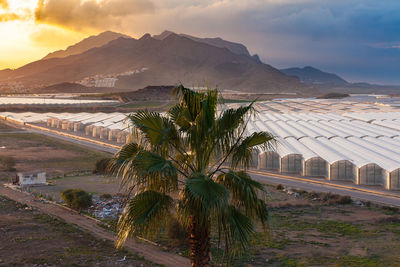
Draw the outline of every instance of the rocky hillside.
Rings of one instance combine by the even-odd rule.
[[[129,90],[135,90],[151,85],[177,84],[182,83],[188,86],[195,86],[216,85],[223,90],[232,90],[244,92],[265,93],[307,93],[309,88],[300,82],[298,78],[286,75],[277,69],[261,62],[248,54],[236,54],[226,47],[220,47],[203,42],[197,41],[187,37],[172,33],[164,38],[153,38],[149,33],[139,39],[129,38],[117,38],[100,47],[90,49],[82,53],[59,58],[50,58],[37,61],[2,75],[3,80],[20,82],[29,87],[38,87],[67,82],[81,82],[81,80],[110,78],[115,79],[114,89]]]
[[[335,74],[321,71],[321,70],[308,66],[302,68],[293,68],[281,69],[282,72],[288,75],[297,77],[303,82],[308,84],[323,85],[338,85],[343,86],[348,85],[348,82],[339,76]]]

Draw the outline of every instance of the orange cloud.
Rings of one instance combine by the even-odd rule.
[[[8,1],[6,0],[0,0],[0,8],[4,9],[8,9],[9,5],[8,7]]]
[[[67,1],[51,0],[39,0],[38,5],[35,11],[35,20],[38,22],[52,24],[76,30],[89,29],[100,29],[109,28],[115,25],[119,25],[122,19],[132,15],[137,15],[152,12],[154,9],[154,4],[148,0],[104,0],[100,2],[95,0],[71,0]]]
[[[14,13],[8,13],[4,14],[0,14],[0,22],[5,22],[9,21],[18,20],[22,18],[18,15]]]
[[[85,37],[87,37],[86,35],[58,27],[54,26],[46,25],[41,25],[37,27],[37,30],[30,35],[30,40],[36,45],[44,48],[55,49],[59,49],[66,46],[66,45],[70,45],[79,41]]]

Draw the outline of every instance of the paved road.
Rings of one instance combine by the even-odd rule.
[[[365,188],[361,187],[358,189],[349,189],[338,187],[334,184],[330,185],[324,184],[318,184],[310,180],[309,182],[296,180],[288,178],[275,177],[268,175],[257,174],[251,173],[253,179],[263,182],[271,184],[281,184],[287,187],[302,189],[307,191],[328,192],[343,195],[348,195],[355,199],[363,200],[388,205],[396,206],[400,207],[400,196],[398,193],[397,197],[381,195],[379,194],[384,193],[393,194],[388,192],[378,190],[376,194],[367,192],[359,191]],[[394,192],[393,195],[396,195]]]
[[[377,189],[375,193],[363,186],[348,186],[345,189],[343,185],[332,183],[327,183],[321,184],[315,181],[317,180],[301,181],[294,177],[288,177],[286,178],[273,176],[259,172],[255,173],[251,173],[252,177],[257,180],[267,183],[280,184],[290,187],[301,189],[309,191],[328,192],[343,195],[349,195],[354,199],[358,199],[387,205],[398,206],[400,207],[400,196],[399,192],[391,192]],[[116,148],[106,147],[100,144],[87,141],[81,140],[59,135],[54,133],[23,127],[29,131],[38,133],[57,138],[67,141],[72,142],[98,150],[114,154],[117,150]],[[389,196],[388,194],[393,195],[395,196]]]

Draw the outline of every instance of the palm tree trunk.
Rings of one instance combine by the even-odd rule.
[[[210,232],[208,223],[200,224],[196,222],[193,218],[190,229],[190,233],[191,265],[193,267],[210,267]]]

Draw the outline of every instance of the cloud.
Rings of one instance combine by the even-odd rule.
[[[58,27],[42,24],[44,25],[40,25],[36,29],[30,36],[30,40],[35,43],[35,45],[45,48],[56,49],[60,49],[60,47],[64,47],[66,44],[70,45],[78,42],[85,37],[85,34],[81,34],[65,29],[61,29]]]
[[[353,81],[359,80],[395,83],[400,83],[399,69],[400,55],[400,49],[396,49],[400,41],[400,0],[355,0],[351,1],[345,0],[266,0],[262,1],[256,0],[187,1],[180,1],[166,0],[157,6],[155,15],[138,17],[133,17],[122,24],[126,32],[135,31],[139,28],[146,32],[159,32],[167,28],[173,31],[208,37],[220,37],[230,40],[244,43],[252,53],[258,53],[264,61],[277,67],[285,67],[311,65],[322,68],[328,71],[334,71]],[[394,44],[380,47],[371,47],[373,43]],[[388,74],[392,75],[390,80]]]
[[[25,8],[20,8],[16,10],[12,8],[7,0],[0,0],[0,23],[3,22],[13,21],[18,20],[26,20],[31,19],[32,15],[29,9]]]
[[[153,3],[148,0],[102,0],[104,1],[88,0],[84,1],[80,0],[47,0],[49,1],[39,0],[38,5],[35,11],[35,20],[38,22],[52,24],[77,30],[94,29],[100,30],[119,25],[122,19],[135,15],[152,12],[155,9]]]
[[[0,22],[4,22],[16,20],[20,20],[21,18],[21,16],[14,13],[7,13],[5,14],[0,14]]]
[[[276,67],[285,67],[311,65],[340,74],[351,80],[386,81],[400,83],[399,69],[400,55],[400,0],[334,0],[184,0],[39,0],[34,16],[37,24],[57,26],[85,34],[108,30],[121,31],[137,37],[147,32],[156,34],[166,29],[177,32],[206,37],[220,37],[245,44],[251,52],[259,54],[264,61]],[[46,46],[45,40],[50,40],[56,33],[55,27],[50,30],[38,31],[30,37],[37,43]],[[15,14],[0,15],[0,21],[11,20],[23,15],[20,11]],[[55,39],[68,41],[73,34],[57,34]],[[7,6],[7,1],[0,0],[0,10]],[[48,46],[56,47],[57,43],[52,43]]]
[[[6,0],[0,0],[0,8],[4,9],[8,9],[9,5],[8,6],[8,1]]]

